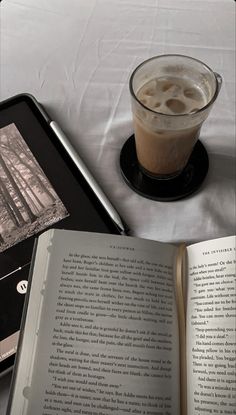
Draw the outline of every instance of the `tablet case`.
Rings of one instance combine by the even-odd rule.
[[[0,374],[3,373],[13,365],[19,332],[22,312],[26,290],[31,258],[35,237],[49,227],[54,226],[60,228],[111,233],[120,233],[118,228],[105,209],[79,170],[77,165],[71,158],[66,148],[50,127],[48,115],[35,98],[27,94],[21,94],[0,103],[0,134],[2,131],[2,139],[0,138],[0,185],[1,205],[10,216],[12,208],[10,203],[4,197],[3,186],[8,187],[9,193],[14,194],[12,187],[14,183],[7,176],[7,167],[13,171],[16,166],[10,165],[20,161],[19,153],[14,155],[14,160],[9,158],[6,164],[6,144],[13,143],[15,136],[18,141],[18,153],[26,146],[29,153],[37,161],[33,169],[41,169],[45,176],[43,180],[48,181],[55,194],[60,205],[60,215],[56,212],[57,218],[51,218],[51,222],[40,224],[39,229],[30,234],[24,234],[20,240],[11,242],[9,246],[4,248],[1,232],[2,228],[0,211],[0,338]],[[23,178],[24,182],[22,189],[27,186],[27,182],[31,180],[32,186],[36,186],[29,174]],[[22,194],[27,201],[30,195],[26,196],[26,190]],[[11,232],[7,230],[7,236],[12,238]],[[18,169],[17,176],[23,172]],[[34,200],[34,204],[41,203]]]

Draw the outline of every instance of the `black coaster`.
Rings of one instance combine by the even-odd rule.
[[[202,183],[207,173],[209,165],[208,156],[205,148],[202,143],[198,140],[194,148],[187,165],[179,175],[173,178],[167,179],[160,179],[152,178],[144,174],[140,169],[136,154],[134,135],[132,135],[125,143],[121,151],[120,158],[120,165],[122,174],[127,184],[135,191],[142,196],[151,199],[159,201],[172,201],[184,198],[196,191]]]

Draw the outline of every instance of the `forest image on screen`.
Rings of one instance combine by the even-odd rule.
[[[35,234],[48,227],[52,224],[68,216],[68,212],[39,165],[20,133],[16,126],[13,123],[0,129],[0,253],[17,243]]]

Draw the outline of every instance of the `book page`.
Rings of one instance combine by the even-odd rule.
[[[236,262],[235,237],[228,237],[193,245],[188,248],[189,275],[188,282],[187,321],[187,364],[188,370],[187,374],[188,382],[188,415],[215,414],[231,415],[236,414],[236,286]]]
[[[21,395],[20,386],[25,397],[23,414],[55,415],[67,413],[92,415],[107,414],[152,414],[175,415],[179,414],[178,326],[177,322],[173,286],[173,266],[176,249],[174,246],[127,237],[64,231],[55,231],[52,244],[49,248],[48,276],[43,292],[43,304],[38,326],[35,330],[38,338],[32,375],[26,385],[18,376],[18,389],[17,396]],[[35,268],[33,279],[41,278],[41,269]],[[39,292],[31,292],[31,297],[38,296]],[[21,361],[28,356],[22,351]]]

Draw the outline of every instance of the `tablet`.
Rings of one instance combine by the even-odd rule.
[[[0,103],[0,375],[13,365],[19,333],[21,317],[27,285],[29,271],[34,242],[37,236],[50,227],[110,233],[120,233],[120,229],[109,213],[80,168],[75,157],[55,131],[50,124],[50,120],[43,108],[33,96],[26,94],[21,94]]]

